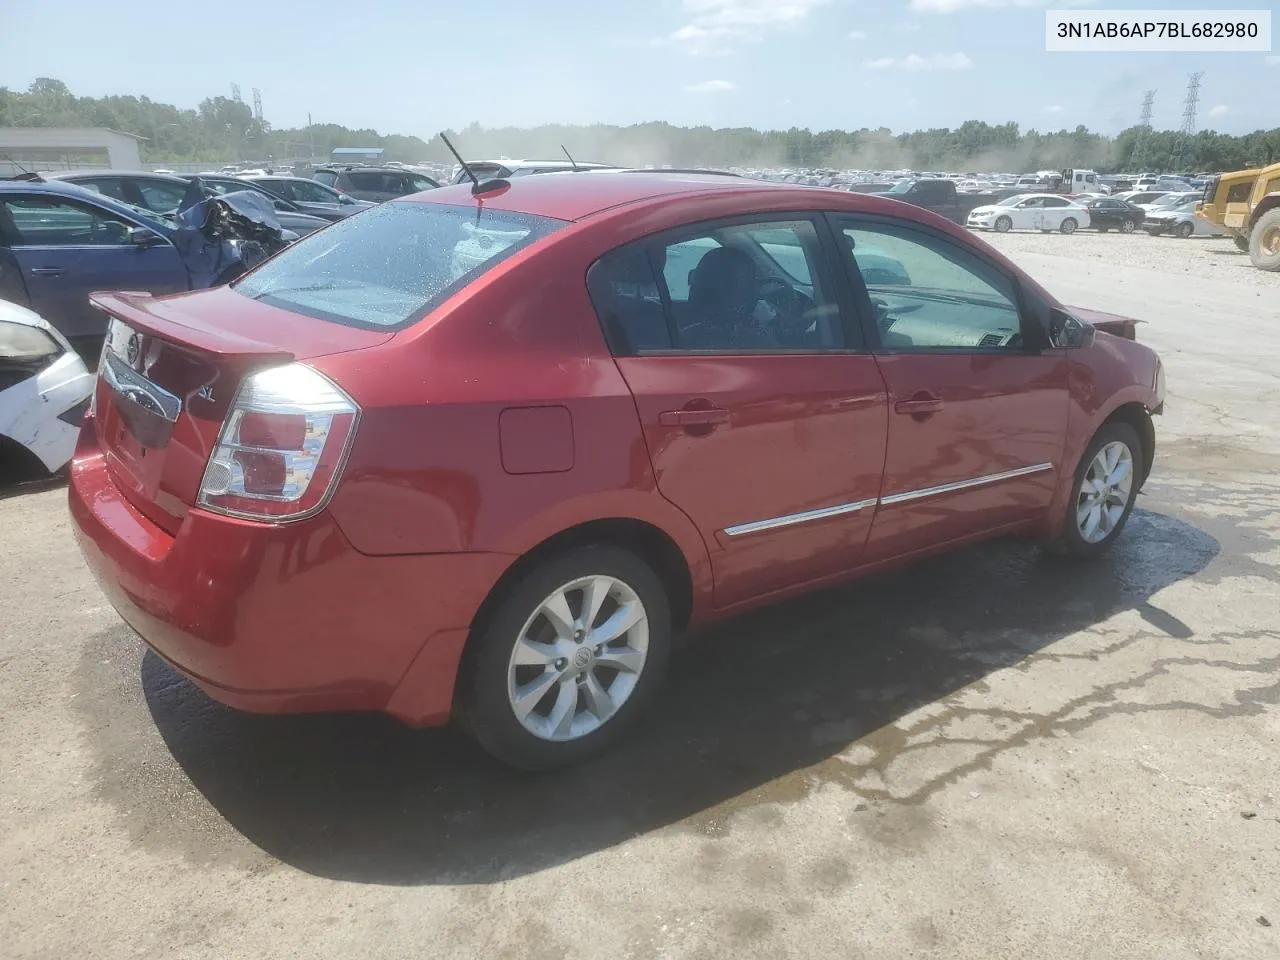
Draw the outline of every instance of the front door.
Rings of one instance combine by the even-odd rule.
[[[889,390],[888,441],[883,494],[867,550],[867,561],[905,554],[969,536],[1045,517],[1059,477],[1068,411],[1068,364],[1061,350],[1044,349],[1014,279],[998,266],[940,233],[878,219],[838,218],[835,227],[858,254],[889,258],[901,265],[894,283],[874,282],[888,275],[856,273],[853,284],[874,324],[880,366]],[[856,257],[845,260],[856,271]]]
[[[168,242],[148,248],[130,243],[129,231],[135,224],[94,205],[54,195],[34,194],[5,194],[1,199],[14,233],[10,248],[25,281],[31,307],[67,336],[101,336],[105,329],[106,318],[88,304],[88,293],[100,290],[125,290],[167,293],[188,289],[187,274],[177,250]]]
[[[716,604],[721,607],[839,572],[858,564],[876,511],[885,447],[885,388],[874,358],[865,351],[835,296],[830,246],[820,241],[819,220],[805,216],[715,222],[616,250],[592,268],[589,284],[621,371],[633,393],[660,493],[687,514],[700,530],[712,556]]]

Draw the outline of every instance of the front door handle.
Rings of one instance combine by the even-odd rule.
[[[30,270],[31,274],[38,276],[57,277],[63,276],[66,272],[66,268],[56,267],[35,267]]]
[[[663,411],[658,415],[658,420],[661,425],[686,427],[691,426],[710,426],[728,423],[731,415],[727,409],[712,407]]]
[[[896,413],[918,417],[927,416],[941,411],[944,406],[942,399],[930,393],[924,392],[919,392],[910,399],[896,401],[894,408]]]

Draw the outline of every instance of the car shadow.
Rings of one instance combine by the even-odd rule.
[[[1106,558],[1086,565],[1047,556],[1031,543],[1003,542],[983,545],[744,615],[687,639],[674,658],[668,682],[638,729],[607,755],[579,768],[542,775],[518,774],[497,765],[454,730],[414,731],[377,715],[253,716],[218,706],[151,652],[142,661],[142,694],[164,742],[193,785],[234,829],[272,856],[314,875],[364,882],[407,884],[492,882],[554,866],[676,822],[714,836],[738,810],[797,800],[824,778],[849,783],[840,753],[909,713],[1026,659],[1052,643],[1124,611],[1136,611],[1154,634],[1188,638],[1191,629],[1151,601],[1167,585],[1200,574],[1220,550],[1219,540],[1186,522],[1156,513],[1135,510],[1128,534]]]

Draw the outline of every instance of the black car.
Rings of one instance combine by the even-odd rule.
[[[1144,210],[1136,205],[1120,199],[1102,196],[1091,196],[1078,200],[1090,210],[1090,227],[1104,233],[1113,228],[1123,233],[1132,233],[1144,220],[1146,215]]]
[[[296,205],[302,212],[332,221],[337,221],[376,204],[343,194],[316,180],[301,177],[272,174],[253,174],[237,178],[264,188]]]
[[[198,177],[203,185],[217,195],[224,195],[237,191],[247,190],[261,194],[272,200],[276,215],[282,227],[303,236],[330,224],[331,219],[304,212],[299,206],[275,193],[263,185],[247,179],[215,174],[180,174],[179,178],[189,182]]]
[[[312,179],[358,200],[377,203],[439,187],[438,181],[416,171],[394,167],[369,166],[365,167],[322,166],[314,169]]]
[[[182,203],[194,175],[173,175],[139,171],[111,170],[46,174],[46,178],[74,183],[108,197],[167,216],[172,215]],[[294,204],[253,183],[235,178],[216,175],[200,175],[201,181],[218,196],[239,190],[249,190],[267,196],[273,203],[278,221],[283,229],[302,236],[328,225],[329,220],[304,213]]]

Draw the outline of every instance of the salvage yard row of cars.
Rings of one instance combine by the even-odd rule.
[[[478,179],[387,199],[351,217],[338,200],[323,229],[289,241],[272,197],[190,180],[173,215],[149,207],[141,177],[0,182],[1,226],[24,274],[50,266],[48,305],[81,265],[49,259],[65,239],[80,250],[108,247],[137,281],[94,279],[93,307],[87,317],[107,326],[96,377],[87,373],[57,329],[19,306],[0,317],[0,335],[35,378],[6,366],[22,389],[85,382],[92,396],[58,395],[77,445],[68,476],[72,525],[89,568],[120,615],[157,654],[218,700],[251,711],[380,710],[418,727],[455,720],[500,761],[529,770],[573,764],[605,749],[642,717],[667,671],[674,634],[740,610],[983,538],[1014,533],[1083,559],[1103,552],[1119,537],[1152,464],[1165,387],[1162,366],[1128,319],[1068,307],[963,225],[891,198],[692,172],[582,168],[529,177],[506,163],[469,172]],[[142,271],[180,269],[149,294]]]

